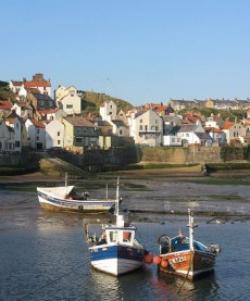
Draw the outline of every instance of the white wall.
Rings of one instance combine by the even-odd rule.
[[[178,132],[177,135],[177,137],[181,138],[181,140],[185,140],[189,143],[187,144],[199,144],[201,143],[199,137],[193,132]]]
[[[61,105],[62,103],[62,108],[64,112],[68,115],[76,114],[80,114],[81,112],[81,98],[77,95],[69,94],[60,100]]]
[[[46,125],[46,133],[45,137],[46,143],[46,149],[48,149],[54,147],[64,147],[64,126],[61,122],[57,120],[54,120],[47,124]]]
[[[160,116],[155,112],[151,110],[149,110],[135,118],[131,118],[131,120],[129,120],[129,124],[131,124],[130,129],[130,133],[133,138],[134,136],[135,143],[140,144],[145,144],[151,146],[157,146],[161,145],[162,141],[163,127],[163,122]]]
[[[167,136],[163,136],[163,145],[166,146],[181,146],[182,144],[181,138],[180,138],[176,136],[170,135],[165,135]]]
[[[104,103],[100,108],[100,113],[102,120],[108,121],[108,122],[112,120],[112,119],[116,119],[117,113],[117,108],[116,104],[112,101],[108,101],[110,102],[104,102]]]

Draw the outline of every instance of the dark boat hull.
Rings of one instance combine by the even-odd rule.
[[[167,262],[167,267],[160,266],[160,270],[164,272],[179,275],[185,277],[189,279],[193,279],[200,275],[213,271],[215,263],[215,254],[208,252],[200,251],[196,250],[192,251],[188,250],[189,251],[184,251],[168,253],[161,256],[162,260]]]

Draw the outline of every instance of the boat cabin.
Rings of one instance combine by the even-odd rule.
[[[189,238],[182,235],[177,236],[171,239],[165,235],[164,235],[159,239],[160,247],[160,253],[163,254],[174,252],[186,251],[190,250],[190,242]],[[193,243],[194,250],[203,251],[205,252],[209,250],[208,249],[205,245],[198,241],[194,240]]]
[[[121,228],[117,227],[109,227],[105,229],[105,235],[106,243],[108,244],[112,244],[116,243],[125,245],[124,244],[132,246],[134,242],[136,229],[137,228],[129,226],[131,227],[125,227]]]

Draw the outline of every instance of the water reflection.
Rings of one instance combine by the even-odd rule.
[[[201,300],[202,297],[204,301],[208,295],[211,300],[216,299],[216,293],[219,288],[216,278],[216,274],[214,273],[207,274],[199,277],[199,279],[192,281],[183,277],[172,275],[167,274],[160,272],[158,274],[158,279],[160,283],[164,282],[166,284],[167,290],[172,291],[175,295],[185,299],[186,298],[192,298],[192,300]]]

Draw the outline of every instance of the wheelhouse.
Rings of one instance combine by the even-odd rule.
[[[118,228],[107,228],[105,229],[105,233],[107,244],[123,244],[132,246],[134,242],[135,238],[135,234],[136,228],[134,227],[128,227],[122,228],[116,227]]]

